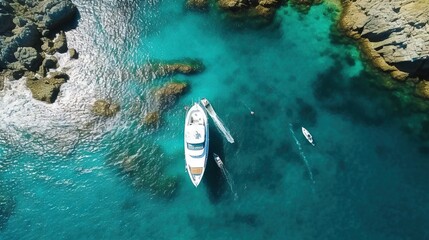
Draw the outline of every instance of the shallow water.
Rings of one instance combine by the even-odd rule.
[[[21,82],[6,82],[7,91],[0,93],[0,176],[2,194],[13,196],[15,207],[8,221],[0,230],[1,239],[193,239],[202,237],[210,239],[427,239],[429,235],[428,154],[420,150],[422,142],[403,131],[403,120],[396,115],[392,94],[369,83],[373,75],[365,72],[357,50],[351,46],[334,44],[329,33],[332,22],[329,11],[322,5],[313,8],[308,15],[301,15],[287,7],[281,8],[273,25],[261,29],[239,28],[213,11],[202,13],[186,12],[181,1],[80,1],[74,1],[80,12],[77,28],[67,32],[68,44],[79,51],[79,60],[69,60],[64,56],[60,61],[70,76],[70,81],[63,85],[57,101],[49,105],[33,100]],[[203,183],[195,189],[184,171],[183,136],[184,107],[201,98],[208,98],[237,141],[231,145],[211,126],[210,148],[222,158],[235,184],[234,189],[239,197],[235,199],[214,161],[210,158]],[[142,126],[141,119],[152,109],[151,90],[171,78],[164,78],[149,81],[142,67],[146,61],[180,59],[187,57],[201,59],[207,68],[203,73],[191,76],[176,75],[172,78],[187,81],[191,89],[171,107],[163,112],[160,127],[155,129]],[[107,98],[122,105],[117,117],[107,119],[94,117],[90,112],[90,106],[97,98]],[[297,134],[314,177],[313,183],[288,128],[290,121],[295,127],[306,126],[317,141],[316,147],[311,146],[302,135]],[[162,193],[151,188],[152,184],[164,186],[167,191]],[[175,183],[168,187],[163,183]]]

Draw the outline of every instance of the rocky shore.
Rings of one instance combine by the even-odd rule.
[[[429,80],[429,1],[423,0],[405,0],[401,1],[379,0],[343,0],[343,10],[340,22],[340,27],[351,37],[360,41],[363,50],[376,66],[383,71],[391,74],[391,76],[398,80],[412,79],[415,81],[422,81]],[[427,82],[416,84],[418,95],[429,99],[429,90]]]
[[[2,0],[0,6],[0,90],[3,90],[5,80],[17,80],[24,76],[27,82],[27,87],[31,90],[32,94],[35,99],[51,103],[55,101],[61,85],[68,80],[67,74],[60,72],[49,74],[50,69],[54,69],[58,67],[57,58],[52,54],[59,53],[64,53],[68,51],[66,36],[62,29],[76,18],[77,10],[76,6],[69,0],[46,0],[42,1],[34,0]],[[77,54],[74,49],[70,49],[70,58],[76,58]]]

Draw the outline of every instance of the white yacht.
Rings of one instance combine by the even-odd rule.
[[[188,111],[186,117],[185,123],[184,138],[185,157],[186,163],[186,169],[190,177],[193,184],[197,187],[201,181],[205,171],[207,160],[208,153],[209,149],[209,129],[207,116],[205,110],[196,102]]]

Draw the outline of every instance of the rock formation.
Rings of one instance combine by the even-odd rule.
[[[169,106],[174,103],[178,96],[184,93],[187,88],[187,84],[183,82],[169,82],[162,87],[156,90],[155,93],[155,100],[161,105],[160,109],[163,109]]]
[[[160,119],[160,112],[156,111],[152,112],[150,112],[146,114],[143,120],[143,124],[150,126],[153,126],[158,124]]]
[[[305,13],[309,11],[311,7],[311,6],[322,3],[323,0],[289,0],[289,2],[292,6],[300,11]]]
[[[68,75],[64,73],[57,73],[38,79],[33,76],[29,75],[27,76],[26,85],[30,90],[34,99],[42,101],[49,103],[53,103],[56,99],[60,90],[61,85],[68,80]]]
[[[49,56],[56,52],[65,53],[67,49],[66,34],[58,29],[76,17],[77,8],[70,0],[1,0],[0,6],[0,91],[2,88],[4,79],[18,79],[24,76],[30,76],[27,80],[27,84],[31,89],[34,98],[51,103],[54,101],[61,85],[69,77],[61,78],[55,78],[45,77],[49,69],[58,67],[56,58]],[[56,39],[51,39],[50,36],[54,36],[58,32]],[[52,94],[50,97],[46,94]]]
[[[340,22],[340,26],[346,31],[349,36],[360,40],[364,50],[369,58],[373,60],[374,64],[384,71],[390,73],[395,78],[402,81],[408,77],[417,77],[423,79],[429,79],[429,1],[425,0],[404,0],[400,1],[382,0],[344,0],[343,3],[344,8]]]
[[[207,11],[209,8],[209,1],[207,0],[187,0],[186,5],[187,8],[192,10],[203,11]]]
[[[421,81],[417,84],[416,89],[416,94],[421,97],[428,99],[429,99],[429,81]]]
[[[271,21],[276,11],[281,4],[283,0],[218,0],[218,5],[221,9],[225,11],[233,18],[237,19],[242,19],[255,18],[259,20],[263,23],[267,23]]]
[[[95,101],[92,108],[92,112],[96,115],[100,116],[109,117],[114,116],[120,109],[119,105],[105,100],[100,99]]]
[[[167,61],[153,61],[148,63],[143,66],[143,71],[148,79],[157,78],[177,74],[181,74],[190,75],[202,72],[205,68],[204,64],[200,60],[194,59],[190,59],[186,58],[186,59]]]

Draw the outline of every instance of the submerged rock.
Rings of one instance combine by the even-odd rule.
[[[166,159],[160,149],[156,146],[151,148],[135,150],[136,154],[128,154],[127,156],[122,156],[114,157],[115,160],[110,160],[113,165],[119,167],[119,169],[129,180],[134,187],[139,190],[146,190],[159,197],[170,198],[173,196],[178,186],[178,178],[171,176],[164,175],[165,163]]]
[[[154,61],[156,62],[146,64],[144,68],[147,69],[146,72],[153,74],[155,78],[157,77],[161,77],[176,74],[181,74],[190,75],[202,72],[205,68],[204,64],[200,60],[192,59],[182,59],[184,60],[163,61],[165,62],[159,61]]]
[[[92,111],[95,115],[109,117],[113,116],[120,110],[120,106],[117,104],[106,101],[107,100],[96,100],[93,105],[92,110]]]
[[[186,6],[188,9],[202,11],[207,11],[209,8],[209,1],[207,0],[187,0],[186,2]]]
[[[155,98],[160,104],[162,109],[167,107],[174,103],[176,101],[177,97],[184,93],[186,91],[187,87],[187,83],[181,82],[170,82],[155,91]]]
[[[160,112],[158,111],[153,111],[155,112],[150,112],[146,114],[143,120],[143,124],[151,126],[158,124],[160,119]]]
[[[12,215],[16,205],[14,199],[10,196],[3,193],[0,193],[0,229],[2,229],[5,225],[10,217]]]
[[[306,13],[310,10],[311,6],[319,4],[323,2],[323,0],[289,0],[289,2],[292,6],[293,7],[301,12]]]

